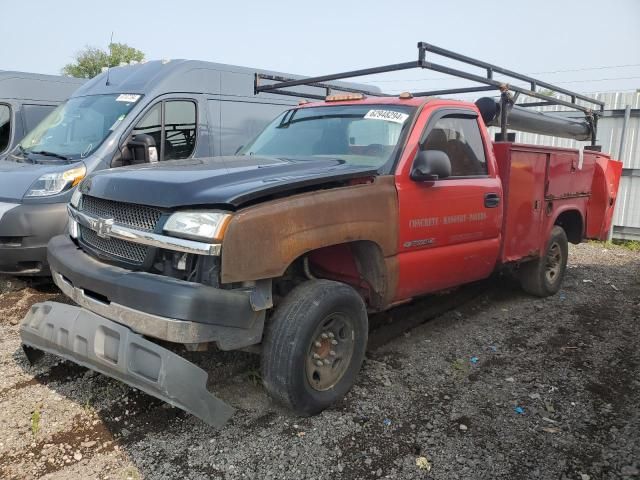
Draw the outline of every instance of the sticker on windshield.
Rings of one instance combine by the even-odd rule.
[[[117,102],[121,102],[134,103],[139,99],[141,95],[133,94],[120,94],[116,99]]]
[[[395,111],[387,110],[369,110],[363,119],[370,119],[387,121],[401,124],[405,122],[410,115],[404,113]]]

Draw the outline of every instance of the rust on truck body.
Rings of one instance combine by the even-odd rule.
[[[371,242],[379,247],[385,267],[382,281],[378,275],[372,282],[382,304],[392,296],[397,283],[398,273],[388,269],[397,269],[397,263],[388,258],[397,254],[398,220],[397,194],[394,176],[380,176],[371,179],[371,182],[310,192],[249,207],[238,212],[231,220],[223,241],[222,252],[221,278],[222,284],[280,277],[296,259],[309,252],[329,246],[362,241]]]

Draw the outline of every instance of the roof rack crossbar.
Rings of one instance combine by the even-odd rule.
[[[292,91],[284,92],[285,88],[305,85],[334,90],[365,94],[375,96],[391,96],[393,95],[327,84],[325,82],[388,72],[417,68],[426,69],[468,80],[483,85],[456,89],[447,89],[413,93],[414,96],[442,95],[454,93],[465,93],[478,91],[499,90],[506,100],[512,105],[520,94],[542,100],[545,104],[560,105],[584,112],[588,119],[604,111],[604,102],[504,68],[450,51],[424,42],[418,42],[418,61],[413,61],[314,77],[295,79],[256,73],[255,80],[255,93],[268,92],[291,95]],[[486,70],[485,76],[427,61],[427,52],[466,64]],[[529,88],[508,84],[493,77],[495,73],[529,84]],[[568,96],[570,100],[550,97],[547,91],[543,93],[537,90],[540,86],[554,93]],[[270,80],[278,83],[260,85],[260,79]],[[577,104],[578,99],[594,107]],[[316,98],[320,97],[302,94],[303,97]],[[506,128],[506,118],[504,124],[502,128]],[[597,117],[592,122],[597,124]],[[508,92],[515,92],[513,96]]]

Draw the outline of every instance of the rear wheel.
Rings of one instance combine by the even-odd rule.
[[[368,323],[365,305],[359,294],[351,287],[342,283],[325,280],[313,280],[300,285],[291,292],[278,307],[267,328],[263,345],[262,374],[264,384],[268,392],[276,399],[300,415],[313,415],[325,409],[343,397],[353,385],[364,358],[367,341]]]
[[[549,238],[544,256],[534,261],[528,262],[522,265],[520,269],[520,279],[523,289],[528,293],[541,297],[545,297],[557,293],[560,289],[565,272],[568,258],[568,240],[565,232],[560,226],[554,226],[552,230]]]

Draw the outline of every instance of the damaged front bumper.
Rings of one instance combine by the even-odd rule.
[[[210,393],[206,387],[208,374],[202,369],[176,354],[146,339],[122,325],[79,307],[52,302],[36,303],[21,323],[20,332],[25,353],[31,361],[36,353],[34,349],[52,353],[128,384],[198,417],[210,425],[218,427],[226,423],[233,414],[234,409]]]

